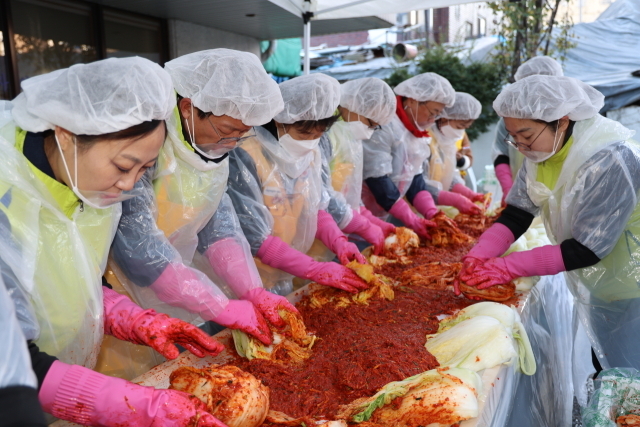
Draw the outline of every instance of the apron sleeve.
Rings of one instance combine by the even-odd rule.
[[[535,217],[538,215],[539,209],[530,198],[527,192],[526,177],[526,161],[519,170],[515,181],[506,199],[506,203],[529,213]]]
[[[508,134],[503,117],[498,122],[496,128],[496,132],[494,141],[492,147],[492,159],[494,163],[499,156],[506,156],[508,159],[509,153],[509,144],[505,140]]]
[[[376,178],[389,175],[393,173],[392,162],[393,162],[392,151],[393,146],[397,143],[392,131],[392,126],[387,125],[374,132],[370,140],[363,140],[363,177],[365,180],[369,178]]]
[[[321,170],[323,189],[323,195],[322,200],[327,199],[329,204],[325,207],[321,207],[331,215],[340,229],[344,229],[353,219],[352,208],[348,205],[344,195],[334,189],[332,182],[330,166],[330,162],[332,158],[332,150],[330,141],[327,133],[325,132],[320,139],[319,146],[322,158],[322,163]]]

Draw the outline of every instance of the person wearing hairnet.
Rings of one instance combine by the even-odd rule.
[[[586,328],[601,364],[605,368],[622,366],[640,368],[640,346],[636,337],[640,324],[640,289],[637,282],[640,272],[637,260],[640,255],[640,205],[637,200],[640,187],[640,146],[630,138],[635,133],[620,124],[597,114],[604,104],[604,96],[593,88],[573,78],[535,75],[522,79],[503,90],[494,103],[494,109],[504,120],[509,135],[508,140],[526,157],[506,201],[507,206],[496,223],[481,236],[477,244],[465,257],[460,279],[468,284],[482,289],[521,277],[549,275],[564,272],[569,286],[577,302],[577,311]],[[553,244],[499,258],[519,236],[525,232],[536,215],[541,215],[548,235]]]
[[[224,424],[205,412],[205,406],[184,393],[141,386],[93,371],[104,334],[153,348],[167,358],[178,357],[178,343],[199,357],[218,354],[224,347],[194,326],[151,310],[145,310],[103,284],[107,255],[121,212],[121,201],[134,196],[130,191],[146,170],[155,164],[166,133],[164,122],[169,116],[175,104],[170,77],[161,67],[143,58],[133,57],[81,64],[22,81],[23,92],[12,102],[13,108],[0,114],[0,146],[0,256],[5,286],[19,289],[27,298],[36,321],[22,324],[39,386],[39,400],[45,412],[66,420],[92,426],[146,425],[161,426],[185,425],[196,416],[202,425],[220,426]],[[13,292],[15,305],[21,301]]]
[[[434,182],[439,182],[442,188],[460,194],[473,202],[484,201],[484,195],[476,193],[467,187],[456,168],[457,143],[465,137],[465,132],[481,114],[482,106],[480,102],[470,94],[462,92],[456,92],[454,105],[445,109],[430,129],[431,141],[430,147],[431,153],[429,164],[425,169],[429,174],[426,178]]]
[[[428,228],[436,226],[434,222],[428,220],[438,212],[436,203],[453,206],[466,213],[479,211],[478,207],[461,195],[444,190],[439,191],[437,187],[427,183],[423,175],[423,165],[430,156],[428,127],[432,125],[445,107],[453,107],[455,99],[455,91],[446,79],[434,73],[423,73],[401,83],[393,90],[397,96],[396,113],[389,124],[376,131],[369,140],[363,141],[364,157],[363,177],[366,184],[363,188],[363,200],[368,209],[379,217],[388,212],[424,238],[429,238]],[[412,211],[410,204],[425,218],[421,218]]]
[[[495,173],[502,189],[502,200],[504,203],[511,187],[524,158],[517,149],[505,142],[508,136],[503,117],[499,119],[496,129],[496,134],[492,149],[492,158],[494,163]],[[519,66],[514,76],[515,81],[534,75],[562,76],[564,75],[561,64],[549,56],[541,56],[531,58]]]
[[[29,310],[30,306],[27,299],[22,292],[16,296],[16,292],[21,292],[18,288],[7,289],[0,273],[0,426],[5,427],[22,426],[27,427],[47,425],[43,412],[38,399],[38,383],[32,367],[26,339],[22,331],[20,320],[28,322],[32,325],[36,324],[34,316]],[[15,280],[11,280],[11,284],[15,286]],[[11,271],[6,267],[1,270]],[[13,298],[9,295],[13,292]]]
[[[341,84],[340,104],[338,110],[341,118],[321,137],[319,145],[323,156],[323,178],[329,186],[333,196],[328,209],[344,233],[359,235],[374,246],[374,253],[379,254],[383,249],[385,237],[395,231],[395,226],[376,217],[363,206],[361,202],[363,158],[362,140],[369,139],[376,128],[388,124],[395,113],[396,101],[393,91],[383,80],[376,78],[361,78]],[[332,204],[339,207],[332,210]]]
[[[265,290],[229,196],[225,193],[229,171],[229,152],[255,133],[251,127],[268,123],[283,107],[282,97],[276,83],[268,76],[257,57],[250,53],[224,49],[213,49],[188,54],[166,63],[165,68],[171,76],[178,98],[178,104],[168,122],[168,135],[156,169],[149,172],[138,184],[146,196],[125,203],[112,253],[118,267],[115,271],[129,292],[145,307],[152,307],[193,322],[200,317],[251,334],[267,345],[271,343],[271,336],[264,317],[277,326],[284,326],[277,309],[296,310],[286,299]],[[227,295],[240,299],[229,299],[221,289],[227,290]]]
[[[353,292],[368,286],[350,270],[335,262],[318,262],[306,254],[317,237],[343,261],[353,260],[364,261],[355,244],[349,242],[326,209],[329,202],[321,177],[322,160],[318,145],[321,135],[338,119],[333,114],[340,101],[340,86],[337,80],[319,73],[294,78],[279,85],[284,103],[284,110],[268,123],[255,129],[256,135],[230,154],[230,174],[228,190],[257,264],[265,287],[278,294],[285,295],[293,291],[292,280],[294,276]]]

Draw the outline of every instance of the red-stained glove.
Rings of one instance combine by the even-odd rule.
[[[469,199],[459,194],[447,191],[440,191],[438,195],[438,204],[448,206],[452,206],[459,210],[461,213],[475,215],[482,213],[482,209],[476,205]]]
[[[39,399],[44,410],[61,419],[87,426],[114,427],[129,426],[168,427],[185,427],[189,426],[208,427],[228,427],[206,411],[206,405],[194,396],[175,390],[163,390],[138,385],[119,378],[110,377],[77,365],[68,365],[56,360],[49,369],[39,392]]]
[[[361,264],[365,264],[366,260],[354,243],[348,242],[347,238],[339,228],[331,215],[321,209],[318,213],[316,238],[322,241],[330,250],[336,254],[343,265],[347,265],[350,261],[355,260]]]
[[[402,221],[405,225],[413,230],[421,237],[430,241],[431,237],[428,232],[428,229],[438,227],[435,222],[417,216],[411,209],[408,203],[403,199],[399,199],[392,207],[389,211],[390,214]]]
[[[465,197],[473,202],[484,202],[485,198],[484,194],[477,193],[460,183],[453,185],[452,192],[457,193]]]
[[[381,254],[384,248],[384,244],[385,236],[382,230],[379,226],[375,225],[368,219],[353,209],[353,218],[343,230],[343,232],[350,234],[356,234],[364,238],[368,242],[372,244],[374,248],[374,254],[378,255]]]
[[[262,288],[255,288],[242,295],[241,299],[249,301],[262,313],[265,318],[275,326],[280,328],[285,326],[285,323],[278,312],[279,309],[287,310],[294,313],[299,314],[298,310],[284,297],[272,293]]]
[[[368,288],[368,284],[361,279],[351,270],[343,266],[333,262],[317,262],[307,255],[300,252],[294,249],[277,237],[273,236],[269,236],[263,243],[258,251],[257,256],[262,262],[274,268],[277,268],[295,276],[312,280],[320,284],[333,287],[344,290],[349,292],[356,293],[360,290]]]
[[[150,346],[168,359],[174,359],[178,357],[179,351],[175,344],[179,344],[198,357],[209,355],[215,356],[223,350],[224,346],[195,326],[181,320],[170,317],[164,314],[160,314],[151,309],[145,310],[133,303],[129,298],[103,286],[104,322],[104,328],[105,334],[113,335],[117,338],[137,344]]]
[[[508,194],[513,185],[513,179],[511,170],[510,165],[505,163],[501,163],[495,167],[495,173],[498,180],[501,186],[503,195],[502,198],[502,202],[505,202]]]
[[[272,341],[270,330],[264,318],[260,312],[250,301],[240,300],[229,300],[229,303],[225,309],[212,320],[217,323],[232,329],[237,329],[245,332],[257,338],[266,345],[270,345]]]
[[[391,234],[395,233],[396,229],[394,225],[382,220],[382,219],[376,217],[365,207],[363,205],[360,209],[360,214],[369,220],[371,223],[380,227],[383,232],[385,237],[387,237]]]
[[[505,284],[519,277],[525,277],[549,275],[553,275],[566,270],[563,260],[560,245],[547,245],[527,251],[512,253],[502,258],[492,258],[482,264],[475,267],[472,272],[465,277],[461,277],[469,286],[476,286],[480,289],[485,289],[494,285]]]

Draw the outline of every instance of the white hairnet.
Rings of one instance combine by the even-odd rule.
[[[561,65],[554,59],[548,56],[538,56],[530,59],[521,64],[514,76],[515,82],[529,76],[536,75],[563,76],[564,74]]]
[[[77,64],[70,67],[27,79],[21,83],[23,91],[13,102],[12,115],[17,125],[26,131],[39,132],[59,126],[79,135],[98,135],[120,131],[149,120],[165,120],[170,116],[176,103],[170,77],[159,65],[141,57],[113,58],[85,64]]]
[[[559,77],[539,75],[534,75],[518,81],[506,87],[494,101],[493,106],[498,115],[512,118],[542,120],[548,122],[554,121],[566,116],[573,121],[585,120],[596,115],[604,105],[604,96],[594,88],[576,79],[569,77]]]
[[[389,123],[395,113],[396,107],[396,97],[390,86],[382,80],[377,78],[362,78],[349,81],[341,85],[341,90],[340,105],[350,111],[367,118],[381,125],[385,125]]]
[[[480,116],[482,109],[482,104],[474,97],[468,93],[460,92],[455,92],[455,103],[452,107],[448,107],[443,110],[440,116],[441,117],[453,120],[475,120]]]
[[[453,106],[455,101],[455,91],[447,79],[435,73],[430,72],[417,75],[409,79],[404,81],[394,88],[394,92],[398,95],[416,100],[420,102],[424,102],[429,101],[442,103],[447,107]]]
[[[279,84],[280,89],[284,103],[284,110],[277,114],[274,119],[280,123],[289,124],[304,120],[311,120],[315,121],[327,118],[333,115],[340,102],[340,83],[334,78],[321,73],[315,73],[308,75],[303,75],[283,82]]]
[[[257,56],[251,53],[227,49],[211,49],[188,54],[167,62],[164,67],[170,75],[176,92],[182,97],[191,99],[194,106],[205,112],[219,116],[226,115],[242,121],[246,126],[258,126],[269,122],[283,107],[282,97],[277,84],[266,72]]]

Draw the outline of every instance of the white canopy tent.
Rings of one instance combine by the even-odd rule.
[[[304,24],[304,35],[303,39],[304,53],[304,73],[308,74],[310,70],[309,51],[311,28],[311,22],[316,20],[354,18],[368,16],[375,16],[388,14],[405,13],[410,11],[446,7],[459,4],[478,2],[477,0],[359,0],[268,0],[293,14],[302,17]]]

